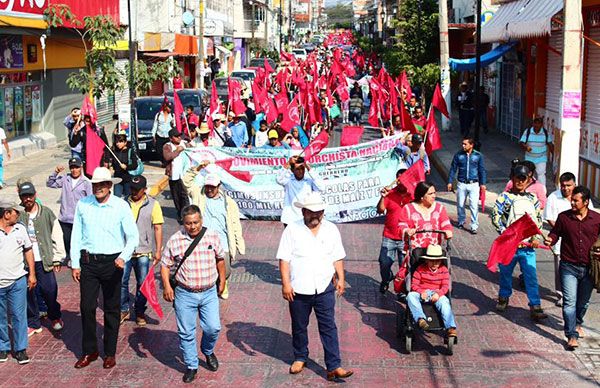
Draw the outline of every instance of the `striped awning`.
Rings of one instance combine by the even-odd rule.
[[[562,10],[563,6],[563,0],[519,0],[511,3],[502,4],[493,17],[489,22],[482,26],[482,30],[481,41],[485,43],[506,41],[524,38],[549,35],[551,31],[551,20],[554,15]]]

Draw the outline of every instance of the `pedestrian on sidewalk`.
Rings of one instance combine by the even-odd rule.
[[[407,169],[399,169],[396,174],[396,185],[394,188],[384,187],[381,191],[381,197],[377,205],[377,213],[386,215],[381,246],[379,256],[379,261],[381,280],[379,291],[384,295],[389,287],[389,283],[395,278],[391,268],[396,258],[399,264],[402,262],[404,254],[404,242],[398,228],[399,221],[402,208],[411,201],[411,197],[404,185],[398,182],[399,178]]]
[[[474,117],[474,97],[473,93],[469,88],[467,82],[461,82],[460,89],[457,97],[459,112],[459,117],[461,134],[463,137],[469,135],[470,130]]]
[[[590,211],[589,206],[591,202],[591,192],[587,187],[578,186],[573,189],[571,199],[571,209],[560,213],[545,242],[549,246],[556,244],[559,238],[561,239],[560,252],[560,261],[559,270],[563,295],[563,309],[564,330],[567,341],[567,350],[573,350],[578,347],[578,339],[584,337],[582,326],[594,285],[590,270],[590,255],[591,249],[600,234],[600,215],[594,211]],[[597,255],[592,259],[597,260]]]
[[[164,158],[163,151],[164,145],[168,143],[170,137],[169,132],[176,128],[175,118],[172,112],[172,107],[166,96],[161,109],[162,110],[155,115],[152,131],[152,135],[155,146],[163,167],[167,166]]]
[[[121,292],[121,311],[120,320],[121,324],[130,317],[129,280],[132,268],[135,274],[136,286],[134,308],[137,326],[143,326],[147,324],[145,313],[147,306],[147,300],[140,290],[142,284],[148,274],[151,260],[154,266],[160,261],[162,252],[162,240],[164,219],[161,207],[158,201],[146,194],[147,184],[146,178],[141,175],[132,178],[130,183],[131,195],[126,199],[129,205],[139,233],[139,242],[130,260],[125,263],[123,274]]]
[[[479,202],[480,192],[486,190],[487,175],[483,155],[478,151],[474,149],[475,142],[473,137],[467,136],[462,141],[462,151],[457,152],[454,156],[450,168],[447,189],[453,192],[453,181],[456,175],[458,181],[456,190],[457,200],[457,212],[458,214],[457,227],[463,230],[466,219],[465,203],[468,197],[469,203],[469,209],[471,214],[470,225],[470,233],[476,234],[479,226],[478,217]]]
[[[414,164],[422,159],[423,161],[426,175],[430,173],[430,162],[427,154],[422,146],[423,142],[423,137],[419,134],[409,134],[406,139],[404,144],[401,142],[396,145],[395,150],[400,156],[406,169],[410,168]]]
[[[183,229],[171,236],[166,245],[162,257],[161,275],[163,286],[163,296],[166,301],[173,302],[176,316],[178,334],[184,363],[187,369],[183,377],[183,383],[190,383],[195,379],[199,363],[196,336],[198,316],[202,330],[201,351],[205,357],[208,369],[214,372],[218,370],[219,364],[214,350],[221,328],[218,297],[225,288],[225,276],[224,251],[218,233],[203,226],[203,219],[200,209],[195,205],[190,205],[183,209]],[[176,285],[171,283],[170,277],[174,278]]]
[[[163,158],[166,164],[165,169],[165,173],[169,178],[169,186],[171,195],[177,214],[177,220],[181,223],[182,218],[181,213],[182,209],[188,205],[189,201],[184,188],[181,178],[182,157],[180,155],[188,146],[186,142],[181,139],[181,133],[175,129],[171,129],[169,132],[169,142],[165,144],[162,150]]]
[[[317,183],[312,176],[307,178],[305,175],[307,170],[310,171],[310,167],[305,161],[303,157],[296,156],[292,156],[280,172],[276,178],[276,182],[284,188],[284,196],[283,207],[281,217],[281,221],[285,227],[289,224],[303,219],[301,210],[293,204],[312,192],[319,192],[320,190]]]
[[[339,347],[337,327],[335,321],[335,294],[342,296],[345,290],[345,279],[343,261],[346,255],[338,228],[332,223],[324,219],[325,204],[319,192],[313,192],[304,196],[302,200],[293,204],[302,210],[302,219],[292,223],[285,229],[281,237],[277,254],[282,281],[282,294],[284,299],[288,301],[292,324],[292,342],[294,350],[294,361],[289,370],[290,375],[300,373],[304,368],[309,357],[307,327],[313,309],[317,318],[320,337],[324,350],[328,381],[350,377],[354,372],[342,368]]]
[[[71,244],[72,278],[80,287],[80,307],[82,323],[82,357],[75,363],[75,368],[84,368],[99,357],[96,332],[97,328],[96,317],[99,291],[102,287],[104,318],[104,331],[103,336],[105,357],[102,368],[109,369],[116,365],[116,352],[120,320],[120,307],[121,283],[125,262],[129,260],[139,241],[139,234],[131,210],[126,202],[111,193],[112,183],[120,183],[120,178],[111,178],[110,170],[104,167],[96,167],[91,180],[94,194],[80,200],[76,207]]]
[[[8,159],[9,160],[10,160],[12,156],[7,139],[6,134],[4,129],[0,127],[0,140],[6,151],[6,155]],[[4,186],[4,172],[3,163],[4,157],[2,152],[0,148],[0,188],[1,190]]]
[[[52,329],[56,331],[61,331],[64,325],[62,320],[61,307],[57,300],[58,288],[55,273],[60,272],[62,261],[65,256],[61,229],[57,218],[50,208],[36,202],[36,190],[32,182],[25,182],[18,187],[19,198],[25,210],[19,214],[19,222],[25,225],[32,245],[36,277],[38,281],[36,287],[28,292],[27,299],[28,336],[41,333],[42,329],[36,291],[39,287],[39,292],[47,309],[48,317],[51,321]]]
[[[536,255],[535,250],[541,243],[539,236],[533,236],[527,243],[519,246],[511,262],[507,265],[499,264],[500,280],[499,296],[496,308],[499,312],[505,311],[509,303],[509,299],[512,294],[512,274],[518,262],[524,277],[525,288],[529,302],[531,318],[536,321],[548,318],[541,307],[536,267]],[[542,226],[540,203],[534,193],[525,192],[530,179],[530,170],[524,165],[518,164],[511,173],[513,188],[508,192],[504,192],[499,195],[492,212],[492,222],[500,235],[514,222],[526,214],[528,214],[538,227]]]
[[[221,188],[221,182],[219,178],[216,174],[207,174],[203,180],[203,184],[199,185],[195,182],[198,173],[208,165],[210,161],[203,161],[196,167],[191,167],[183,177],[183,183],[188,195],[191,199],[191,204],[197,205],[203,215],[203,225],[209,229],[217,232],[220,238],[221,244],[225,252],[224,260],[225,262],[225,274],[227,280],[231,274],[231,263],[236,257],[237,253],[245,255],[245,241],[243,237],[239,208],[235,201],[224,192]],[[227,282],[226,280],[224,289],[220,296],[223,299],[228,299],[229,295]]]
[[[489,129],[488,124],[488,120],[487,115],[490,102],[490,97],[486,92],[484,86],[480,86],[480,97],[481,99],[479,108],[480,122],[481,126],[485,132],[483,133],[488,133]]]
[[[27,364],[30,360],[26,351],[28,346],[27,323],[27,292],[34,289],[37,283],[32,245],[25,226],[18,222],[19,213],[24,211],[23,207],[13,202],[0,200],[0,230],[4,233],[0,233],[0,255],[2,259],[0,263],[0,363],[8,360],[8,355],[11,350],[11,339],[9,335],[9,327],[13,343],[13,356],[19,364]]]
[[[76,206],[79,200],[92,194],[92,185],[88,178],[82,174],[82,170],[83,162],[77,157],[72,157],[68,162],[70,173],[63,175],[59,175],[66,169],[62,166],[57,166],[52,174],[48,178],[46,184],[49,188],[61,188],[60,207],[58,219],[63,235],[63,241],[67,258],[70,258],[70,248],[73,223]]]
[[[542,118],[536,117],[533,121],[533,125],[524,131],[520,139],[520,146],[525,152],[525,160],[534,162],[537,174],[537,179],[545,188],[546,184],[546,168],[548,157],[548,152],[554,153],[553,136],[552,132],[543,127],[543,122]]]

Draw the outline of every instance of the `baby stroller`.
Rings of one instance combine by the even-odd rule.
[[[404,337],[405,341],[405,349],[408,354],[412,351],[412,343],[415,336],[415,331],[420,329],[415,323],[408,305],[405,298],[398,298],[399,302],[397,306],[396,326],[398,337]],[[447,347],[449,356],[453,354],[453,348],[457,341],[457,337],[447,337],[441,314],[438,311],[433,302],[422,302],[423,311],[426,316],[426,320],[429,326],[428,331],[440,331],[444,333],[444,342]],[[408,265],[408,274],[405,281],[407,291],[411,291],[411,280],[416,268],[424,262],[423,256],[426,250],[425,248],[412,248],[410,238],[407,245]],[[447,239],[443,253],[446,258],[442,260],[442,264],[446,266],[451,275],[450,243]],[[429,233],[440,234],[445,240],[445,232],[438,230],[422,230],[415,233]],[[449,291],[446,295],[451,303],[452,282],[452,278],[450,277]]]

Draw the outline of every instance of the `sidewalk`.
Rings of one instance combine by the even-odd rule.
[[[38,196],[46,206],[50,207],[57,215],[60,207],[59,199],[61,190],[46,188],[46,181],[48,177],[54,170],[57,165],[61,165],[67,167],[67,162],[70,157],[70,149],[65,141],[46,149],[41,150],[27,157],[17,158],[9,161],[5,158],[3,163],[4,171],[4,187],[0,192],[0,198],[8,198],[12,200],[18,200],[16,184],[20,178],[30,178],[36,189]],[[156,161],[153,165],[145,164],[145,170],[143,175],[147,178],[149,189],[156,191],[152,194],[157,195],[156,186],[164,182],[164,169],[159,167]]]

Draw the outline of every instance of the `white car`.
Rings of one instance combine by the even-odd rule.
[[[231,73],[231,77],[241,78],[246,86],[248,91],[250,91],[253,82],[256,77],[256,71],[252,69],[241,69],[243,70],[238,70],[234,71]]]
[[[299,49],[294,49],[293,48],[292,53],[297,59],[302,60],[306,60],[307,56],[307,52],[306,50],[302,48],[297,48]]]

